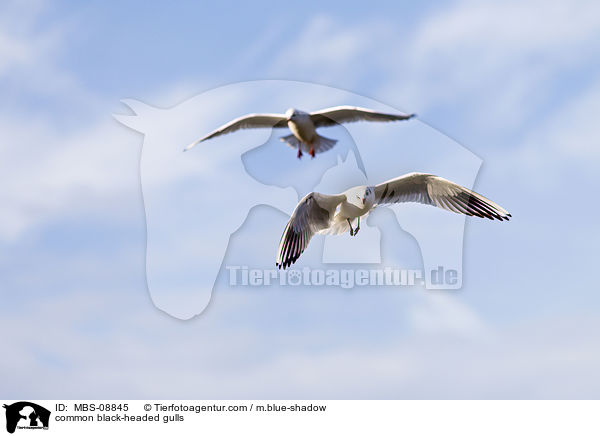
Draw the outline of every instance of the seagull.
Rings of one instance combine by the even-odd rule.
[[[222,126],[186,147],[185,151],[206,140],[241,129],[258,128],[282,128],[289,127],[292,134],[279,138],[291,147],[298,150],[298,158],[302,158],[302,152],[308,152],[314,158],[316,153],[320,153],[328,150],[336,144],[337,140],[324,137],[317,133],[316,129],[320,127],[334,126],[343,123],[362,121],[370,121],[385,122],[401,120],[407,120],[415,116],[415,114],[390,114],[378,112],[368,109],[350,106],[339,106],[308,113],[291,107],[283,114],[249,114],[235,119]]]
[[[395,203],[414,202],[435,206],[452,212],[494,220],[509,220],[510,214],[500,206],[479,194],[445,179],[434,175],[421,173],[410,173],[374,186],[357,186],[337,195],[329,195],[313,192],[306,195],[298,204],[285,228],[279,244],[276,265],[279,269],[288,267],[296,261],[308,246],[310,240],[314,234],[342,234],[349,230],[350,236],[356,236],[360,229],[360,218],[369,214],[376,206]],[[351,224],[357,219],[356,229]]]

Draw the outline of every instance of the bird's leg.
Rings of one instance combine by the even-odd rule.
[[[301,159],[302,155],[301,146],[301,144],[299,144],[298,149],[298,153],[297,155],[298,159]]]
[[[350,235],[353,236],[354,236],[355,232],[354,234],[354,229],[352,227],[351,222],[349,218],[347,218],[347,221],[350,228]]]
[[[309,152],[313,159],[315,156],[314,145],[313,147],[312,144]]]
[[[360,229],[360,217],[358,217],[358,224],[355,230],[354,231],[354,236],[356,236]]]

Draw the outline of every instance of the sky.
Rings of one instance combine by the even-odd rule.
[[[0,220],[0,324],[4,357],[0,363],[0,397],[17,399],[70,398],[597,398],[600,330],[596,273],[598,234],[596,227],[600,128],[596,119],[600,104],[600,6],[593,1],[398,2],[352,5],[347,2],[305,2],[275,7],[269,2],[241,5],[225,3],[84,2],[5,1],[0,7]],[[399,110],[418,113],[418,125],[469,150],[483,162],[473,187],[510,211],[514,219],[501,225],[468,219],[464,229],[463,288],[451,292],[420,289],[293,289],[265,288],[217,290],[201,315],[184,320],[172,315],[151,298],[146,273],[147,233],[140,160],[148,138],[116,121],[114,114],[132,115],[122,100],[130,98],[170,114],[218,87],[255,80],[291,80],[337,88]],[[266,216],[285,222],[284,214],[262,206],[249,215],[248,227],[257,230]],[[187,134],[204,132],[205,125],[184,123]],[[255,241],[248,232],[239,236],[239,246]],[[411,171],[409,159],[397,163],[403,172]],[[273,111],[286,110],[276,98]]]

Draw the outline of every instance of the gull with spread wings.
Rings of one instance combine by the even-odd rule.
[[[289,127],[292,134],[280,138],[292,148],[298,149],[298,158],[302,157],[302,152],[308,152],[314,158],[316,153],[320,153],[328,150],[336,144],[337,140],[324,137],[317,133],[316,129],[320,127],[334,126],[339,124],[360,121],[366,121],[385,122],[403,120],[407,120],[415,116],[414,114],[390,114],[378,112],[368,109],[350,106],[339,106],[308,113],[294,108],[289,109],[283,114],[249,114],[235,119],[222,126],[185,148],[185,151],[206,140],[241,129],[260,128],[282,128]]]
[[[360,228],[360,218],[368,215],[373,208],[379,205],[408,202],[415,202],[434,206],[457,213],[493,220],[509,220],[510,214],[500,206],[479,194],[435,175],[419,173],[411,173],[374,186],[357,186],[337,195],[327,195],[312,191],[300,201],[293,212],[281,238],[276,261],[277,266],[284,269],[295,263],[306,248],[314,234],[341,234],[349,230],[351,236],[355,236]],[[352,225],[357,220],[356,228]]]

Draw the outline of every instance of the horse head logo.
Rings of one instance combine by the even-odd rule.
[[[134,100],[123,100],[133,113],[128,115],[114,115],[117,120],[144,135],[140,171],[147,226],[146,272],[149,290],[155,305],[173,316],[186,319],[200,313],[208,306],[213,289],[223,286],[218,279],[227,263],[240,262],[267,269],[273,268],[281,231],[299,199],[312,190],[335,193],[358,183],[377,183],[407,172],[420,171],[443,175],[468,187],[472,186],[482,161],[468,150],[422,122],[379,125],[359,123],[331,128],[327,135],[338,140],[336,146],[312,159],[308,155],[298,160],[270,129],[242,130],[199,145],[184,154],[183,148],[225,122],[250,112],[284,110],[291,105],[309,109],[349,103],[394,112],[398,110],[350,92],[310,83],[282,81],[257,81],[233,84],[202,93],[170,109],[159,109]],[[418,265],[422,259],[426,287],[460,288],[461,282],[464,217],[417,205],[374,212],[360,238],[351,241],[344,239],[318,242],[302,260],[308,263],[402,263],[408,249]],[[440,266],[458,271],[458,278],[454,284],[435,284],[429,273]],[[389,241],[385,235],[400,232],[399,227],[411,235],[399,242]]]

